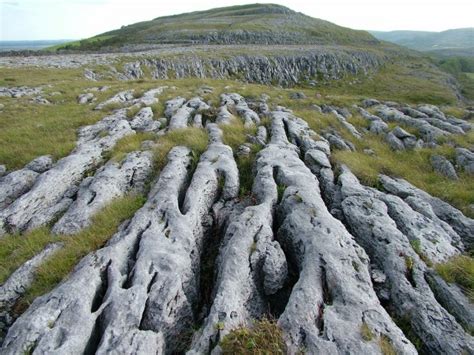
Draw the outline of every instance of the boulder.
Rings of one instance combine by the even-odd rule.
[[[435,172],[448,178],[449,179],[454,180],[458,180],[458,177],[454,168],[454,167],[451,162],[444,157],[440,155],[433,155],[431,158],[431,163]]]

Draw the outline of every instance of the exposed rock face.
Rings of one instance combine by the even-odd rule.
[[[457,148],[456,151],[456,162],[459,167],[460,167],[467,173],[474,175],[474,153],[466,149],[462,148]]]
[[[451,162],[444,157],[439,155],[433,155],[431,158],[431,163],[433,167],[434,171],[452,180],[458,180],[458,177],[454,168],[454,167]]]
[[[143,191],[145,183],[150,173],[152,165],[152,156],[151,152],[134,152],[128,154],[126,158],[121,162],[111,162],[107,164],[98,171],[95,176],[84,179],[79,187],[76,200],[71,205],[67,211],[55,225],[52,230],[55,234],[73,234],[78,232],[89,225],[91,221],[91,217],[98,212],[115,198],[122,196],[133,191],[138,192]]]
[[[394,315],[401,318],[405,317],[411,328],[422,341],[426,351],[433,353],[449,353],[453,354],[472,351],[474,345],[474,340],[471,336],[467,335],[462,327],[451,314],[438,303],[424,277],[427,267],[409,244],[410,234],[404,235],[397,227],[390,212],[391,206],[384,201],[397,202],[391,198],[371,189],[361,186],[356,179],[350,172],[346,171],[340,176],[341,190],[343,198],[342,207],[344,215],[358,242],[362,245],[377,268],[383,271],[387,278],[380,288],[378,293],[380,298],[389,304],[389,308]],[[409,218],[410,214],[405,210],[404,218]],[[417,228],[416,224],[411,225]]]
[[[81,104],[86,104],[92,102],[94,99],[94,94],[92,93],[87,93],[83,94],[80,94],[77,99],[78,103]]]
[[[236,75],[249,82],[268,84],[277,84],[285,86],[290,86],[302,81],[315,77],[318,73],[328,79],[340,78],[343,73],[365,73],[369,70],[377,68],[384,60],[372,54],[359,52],[346,52],[336,50],[324,53],[310,53],[298,55],[276,56],[238,56],[227,58],[204,59],[199,57],[189,58],[177,58],[171,61],[166,59],[148,59],[142,65],[148,66],[152,73],[154,79],[167,79],[170,72],[175,74],[176,78],[181,78],[193,76],[204,78],[220,79],[231,78]],[[133,78],[131,74],[126,73],[127,77]]]
[[[165,115],[170,127],[159,131],[159,136],[176,129],[197,126],[207,130],[210,144],[197,162],[189,147],[177,146],[169,151],[167,165],[152,182],[145,205],[128,221],[124,222],[106,245],[84,257],[67,278],[48,294],[38,298],[14,323],[10,313],[12,305],[31,282],[34,269],[58,246],[52,246],[17,270],[0,289],[0,326],[7,332],[1,350],[2,354],[33,353],[126,353],[193,354],[220,353],[220,341],[235,328],[252,325],[253,320],[272,315],[281,329],[290,354],[304,349],[309,353],[340,353],[381,354],[379,339],[383,339],[399,354],[417,354],[408,336],[415,336],[425,353],[446,354],[470,353],[474,347],[474,339],[467,332],[473,321],[472,307],[461,289],[442,280],[430,265],[456,257],[474,245],[474,221],[455,208],[400,179],[380,175],[380,190],[362,185],[346,167],[334,167],[330,149],[356,149],[334,129],[314,133],[305,121],[283,107],[270,107],[266,97],[250,101],[236,93],[221,94],[221,106],[216,111],[199,98],[176,98],[166,102]],[[157,101],[158,88],[139,98],[115,95],[120,105],[141,107],[139,113],[128,119],[124,108],[117,110],[96,124],[81,129],[76,150],[52,166],[39,159],[36,163],[0,178],[0,191],[9,196],[0,211],[4,232],[21,232],[53,221],[62,214],[51,230],[56,233],[73,234],[90,224],[91,217],[114,198],[136,191],[143,191],[151,173],[153,157],[150,151],[131,152],[120,162],[110,161],[102,165],[102,156],[122,137],[142,131],[157,123],[149,106]],[[433,106],[418,108],[370,101],[364,104],[381,111],[380,117],[358,108],[365,120],[380,124],[380,134],[385,133],[384,120],[420,120],[432,127],[425,119],[441,115]],[[249,154],[256,143],[261,148],[254,163],[252,196],[239,197],[239,172],[234,156]],[[242,121],[247,127],[256,126],[256,135],[248,135],[236,151],[224,144],[218,124],[227,125],[232,119]],[[349,128],[350,110],[324,104],[320,108],[358,139],[368,132]],[[14,174],[33,176],[14,191],[1,182]],[[389,132],[406,149],[415,136],[398,127]],[[457,149],[457,166],[466,166],[471,152]],[[142,149],[152,149],[160,140],[143,142]],[[406,335],[399,327],[401,321],[412,328]],[[194,325],[200,326],[190,340],[189,333]],[[97,169],[93,176],[85,177],[89,169]],[[368,329],[373,341],[362,334]],[[215,118],[206,115],[217,111]],[[270,123],[262,126],[263,117]]]
[[[17,98],[25,96],[31,96],[40,94],[42,92],[42,88],[41,87],[33,88],[32,88],[24,86],[20,87],[0,87],[0,96],[8,97]]]
[[[80,182],[87,171],[97,166],[102,159],[102,153],[112,148],[119,139],[134,132],[126,119],[124,111],[120,111],[93,125],[85,127],[80,131],[78,144],[72,154],[58,161],[54,167],[39,176],[29,191],[17,199],[6,208],[0,212],[0,233],[22,231],[46,224],[67,208],[72,201],[67,195],[67,191],[76,186]],[[107,132],[102,138],[101,132]]]
[[[0,287],[0,341],[2,341],[4,337],[4,333],[13,322],[13,318],[10,314],[11,310],[15,303],[26,291],[34,280],[36,270],[47,257],[51,255],[61,247],[61,244],[49,244],[45,249],[30,260],[25,263],[12,274]]]

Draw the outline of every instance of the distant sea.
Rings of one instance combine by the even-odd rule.
[[[6,51],[19,50],[39,50],[48,47],[64,43],[71,41],[72,40],[38,40],[34,41],[0,41],[0,52]]]

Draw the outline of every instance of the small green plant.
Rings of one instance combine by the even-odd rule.
[[[430,259],[426,256],[426,254],[422,252],[421,247],[421,241],[418,239],[414,240],[411,240],[410,243],[413,249],[425,263],[427,266],[431,267],[433,264]]]
[[[215,329],[220,331],[223,330],[224,330],[225,326],[226,325],[222,322],[217,322],[214,326]]]
[[[227,355],[234,354],[286,354],[287,351],[285,343],[283,339],[283,332],[274,321],[267,319],[262,319],[254,322],[253,326],[249,328],[245,327],[239,328],[232,331],[222,339],[220,345],[222,349],[222,353]]]
[[[277,202],[280,203],[282,201],[284,193],[286,189],[286,186],[284,185],[277,185],[277,190],[278,198]]]
[[[361,324],[360,331],[361,335],[364,341],[370,341],[374,339],[374,335],[372,331],[368,325],[364,322]]]

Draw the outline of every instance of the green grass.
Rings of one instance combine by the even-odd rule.
[[[237,156],[235,153],[240,145],[246,142],[246,135],[256,135],[256,127],[246,128],[240,118],[234,118],[230,124],[224,124],[220,126],[223,132],[223,140],[224,144],[229,145],[233,150],[235,159],[238,167],[239,173],[240,188],[239,193],[240,196],[246,196],[251,194],[253,185],[254,177],[253,167],[257,153],[262,148],[258,145],[252,143],[251,152],[248,156]]]
[[[141,132],[133,135],[129,135],[119,140],[107,158],[112,159],[115,161],[119,161],[123,160],[128,153],[141,150],[141,145],[143,141],[149,140],[156,141],[156,135],[152,133],[145,133]]]
[[[471,303],[474,303],[474,259],[471,257],[463,255],[454,257],[445,263],[436,264],[435,269],[437,272],[446,282],[458,284],[465,292],[469,299]]]
[[[242,327],[232,331],[222,339],[220,344],[223,354],[286,354],[287,350],[283,339],[283,335],[282,331],[275,322],[267,319],[256,320],[251,328]]]
[[[159,171],[166,165],[167,159],[167,155],[172,148],[178,145],[187,147],[192,150],[195,162],[196,163],[202,153],[206,150],[208,143],[208,136],[205,130],[197,128],[182,128],[184,129],[179,129],[169,132],[164,136],[157,139],[157,146],[154,150],[154,162],[155,170]]]
[[[93,217],[91,225],[76,235],[72,236],[59,236],[51,234],[48,227],[40,228],[23,235],[9,235],[0,239],[0,283],[2,283],[22,264],[44,249],[48,243],[59,242],[63,244],[63,248],[56,252],[39,267],[32,286],[22,299],[22,309],[39,296],[49,291],[69,274],[78,261],[89,253],[102,247],[115,232],[120,224],[125,220],[131,218],[138,208],[142,206],[144,202],[143,196],[128,196],[115,200]]]

